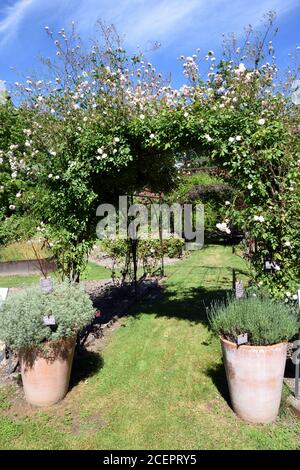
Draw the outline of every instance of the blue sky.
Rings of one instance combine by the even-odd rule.
[[[191,54],[200,46],[204,56],[208,48],[218,51],[222,38],[220,34],[232,32],[241,33],[244,26],[250,23],[254,26],[259,27],[263,14],[269,10],[276,10],[278,18],[279,33],[275,41],[276,53],[280,64],[286,65],[288,61],[288,52],[295,53],[295,46],[300,45],[300,0],[0,0],[0,79],[12,82],[21,79],[11,68],[15,68],[18,73],[25,75],[38,68],[38,56],[52,56],[54,48],[44,31],[47,24],[53,31],[68,27],[72,20],[76,21],[82,37],[87,40],[95,34],[95,23],[98,18],[116,25],[120,34],[124,36],[126,47],[133,51],[137,44],[147,48],[152,41],[158,41],[163,45],[151,58],[157,67],[164,72],[171,72],[174,86],[178,86],[183,80],[180,63],[177,59],[180,54]]]

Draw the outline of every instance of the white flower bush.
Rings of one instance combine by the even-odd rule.
[[[146,188],[165,193],[176,184],[181,155],[185,152],[194,152],[220,167],[236,191],[234,200],[224,204],[224,221],[216,227],[224,233],[231,234],[226,218],[234,225],[248,231],[256,241],[257,251],[250,254],[256,281],[276,295],[284,295],[285,291],[295,292],[300,280],[299,252],[300,248],[299,215],[300,210],[299,145],[300,111],[292,100],[292,85],[298,77],[299,70],[290,71],[282,89],[277,79],[279,72],[274,56],[274,46],[268,42],[274,19],[270,14],[266,35],[258,36],[251,30],[243,47],[225,39],[222,59],[218,59],[212,50],[181,57],[185,82],[179,89],[174,89],[140,51],[132,56],[127,54],[113,28],[103,28],[105,43],[94,42],[89,49],[84,51],[74,27],[69,35],[64,29],[55,36],[48,27],[46,31],[57,53],[55,63],[49,63],[49,80],[29,77],[25,83],[16,82],[21,106],[17,114],[22,123],[17,140],[11,132],[5,149],[0,140],[0,158],[10,179],[0,179],[0,195],[3,218],[14,205],[17,212],[22,200],[26,201],[32,213],[45,220],[49,242],[54,242],[55,252],[63,272],[72,279],[78,277],[95,236],[96,208],[99,203],[114,201],[119,194]],[[271,277],[265,273],[264,262],[267,257],[280,267]]]

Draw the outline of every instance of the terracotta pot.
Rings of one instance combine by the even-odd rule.
[[[270,346],[252,346],[242,345],[238,347],[236,344],[220,337],[221,342],[226,373],[232,406],[238,416],[247,421],[254,423],[269,423],[275,420],[279,410],[287,350],[287,343],[281,343]]]
[[[48,342],[46,351],[32,350],[28,350],[24,351],[19,355],[23,385],[26,400],[30,403],[37,406],[47,406],[52,405],[64,398],[68,390],[71,371],[75,346],[75,339],[71,338],[66,340],[62,340],[57,342]]]

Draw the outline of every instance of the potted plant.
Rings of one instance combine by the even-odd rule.
[[[222,304],[214,305],[210,312],[209,318],[212,330],[220,336],[224,362],[232,406],[237,415],[247,421],[254,423],[269,423],[276,419],[280,404],[287,349],[287,341],[297,333],[299,326],[297,317],[291,310],[289,306],[281,302],[259,297],[248,297],[240,300],[234,299]]]
[[[0,311],[0,339],[8,346],[19,354],[22,379],[26,400],[33,405],[42,406],[49,406],[61,400],[66,394],[68,389],[77,333],[94,319],[94,311],[91,300],[79,285],[67,283],[55,283],[51,292],[45,294],[37,287],[27,289],[8,298],[2,305]]]

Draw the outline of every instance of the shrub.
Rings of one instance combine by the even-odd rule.
[[[167,238],[163,238],[162,245],[159,239],[139,239],[137,245],[137,253],[136,251],[138,265],[142,270],[144,275],[151,275],[157,271],[161,262],[162,256],[172,258],[178,258],[183,255],[184,244],[183,240],[174,236],[169,237]],[[132,247],[129,240],[117,239],[111,240],[107,239],[101,241],[101,249],[108,254],[113,260],[114,266],[119,265],[123,266],[120,274],[123,282],[126,278],[133,279],[133,268]],[[116,272],[113,267],[112,276],[115,282],[117,277]]]
[[[18,241],[27,240],[35,235],[36,235],[36,230],[37,222],[33,219],[32,215],[28,216],[24,215],[18,216],[14,214],[10,217],[5,218],[1,220],[0,229],[0,245],[6,245]]]
[[[192,174],[183,174],[181,175],[176,189],[167,195],[167,203],[196,204],[204,204],[205,210],[205,230],[208,232],[216,232],[216,224],[224,211],[224,204],[227,199],[231,200],[235,191],[227,184],[223,180],[220,176],[214,176],[207,173],[196,173]]]
[[[39,346],[45,344],[49,341],[55,341],[68,338],[74,336],[94,319],[94,311],[91,300],[81,287],[75,284],[63,283],[54,284],[53,292],[47,294],[43,293],[38,287],[27,289],[10,297],[5,301],[0,310],[0,340],[10,347],[15,350],[27,349]],[[44,325],[43,317],[47,315],[54,315],[56,323],[54,327]]]
[[[227,303],[215,304],[210,311],[209,319],[212,330],[217,334],[222,336],[227,339],[235,342],[237,335],[248,333],[248,344],[257,346],[262,345],[270,345],[289,340],[297,333],[299,326],[299,320],[289,306],[279,301],[273,301],[268,298],[253,297],[249,297],[241,300],[233,299]]]
[[[178,258],[182,255],[184,246],[184,242],[182,239],[174,237],[170,237],[170,238],[163,240],[163,252],[170,258]]]
[[[138,243],[138,258],[143,259],[149,257],[160,258],[162,254],[171,258],[179,258],[182,254],[184,243],[182,239],[174,237],[171,237],[163,239],[162,247],[159,240],[155,239],[150,239],[146,240],[140,239]],[[109,239],[101,241],[101,245],[104,251],[110,255],[118,261],[123,260],[126,256],[128,249],[128,244],[127,240],[118,239],[112,240]]]

